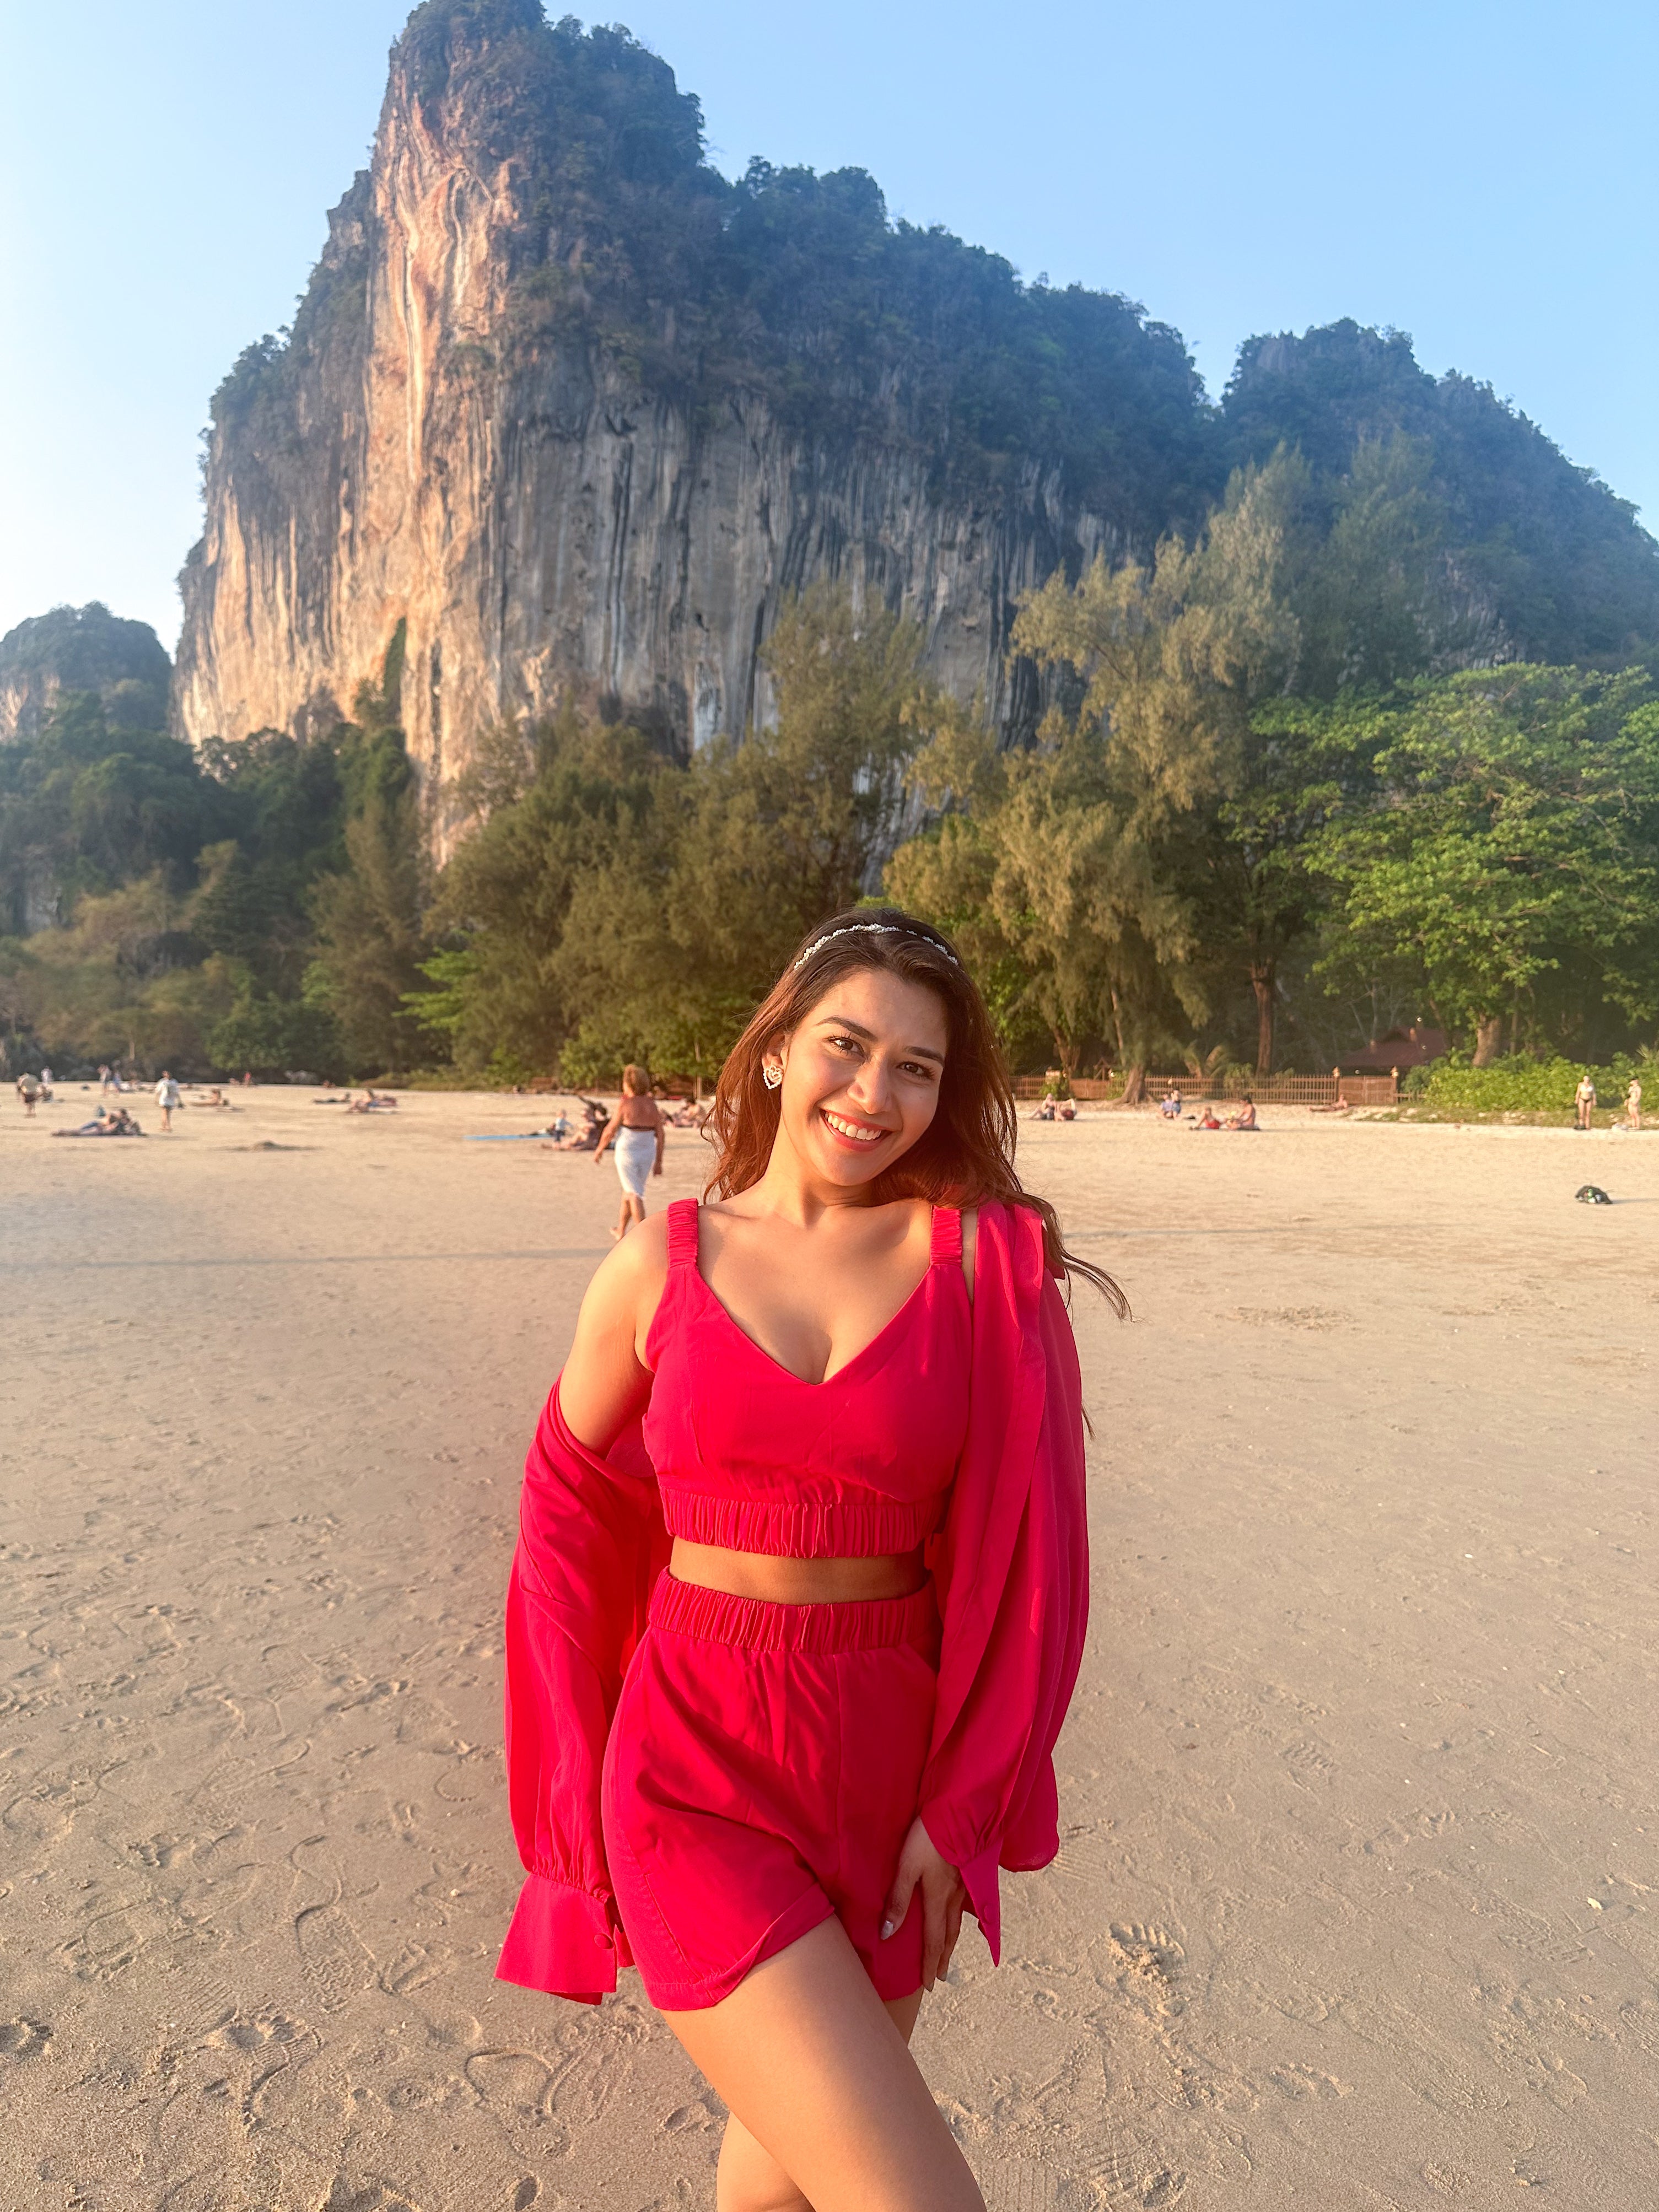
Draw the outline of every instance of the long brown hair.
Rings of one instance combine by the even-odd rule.
[[[780,1098],[763,1080],[763,1054],[793,1031],[840,979],[858,970],[878,969],[924,987],[941,1000],[946,1018],[947,1047],[935,1116],[923,1137],[872,1186],[873,1203],[909,1197],[968,1207],[992,1199],[1034,1211],[1042,1221],[1046,1261],[1052,1274],[1085,1279],[1103,1291],[1121,1318],[1128,1314],[1127,1300],[1112,1277],[1066,1249],[1054,1206],[1023,1188],[1012,1164],[1018,1127],[1010,1076],[981,994],[944,933],[893,907],[853,908],[832,917],[808,935],[743,1033],[721,1068],[707,1127],[719,1155],[705,1193],[730,1197],[760,1182],[770,1157],[781,1115]]]

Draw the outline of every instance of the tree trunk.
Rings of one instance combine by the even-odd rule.
[[[1258,1012],[1258,1038],[1255,1077],[1264,1080],[1272,1075],[1274,1054],[1276,963],[1269,959],[1251,963],[1250,978],[1256,999]]]
[[[1473,1060],[1474,1066],[1483,1067],[1491,1065],[1499,1054],[1502,1041],[1503,1018],[1501,1015],[1478,1017],[1476,1023],[1476,1043]]]
[[[1144,1100],[1146,1071],[1143,1064],[1135,1063],[1127,1069],[1122,1102],[1125,1105],[1137,1105]]]

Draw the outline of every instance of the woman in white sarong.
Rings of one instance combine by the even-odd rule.
[[[666,1123],[651,1092],[648,1073],[632,1063],[623,1069],[622,1099],[603,1132],[595,1155],[596,1167],[614,1139],[617,1171],[623,1193],[617,1226],[611,1234],[619,1240],[632,1224],[645,1220],[645,1185],[649,1174],[662,1175]]]

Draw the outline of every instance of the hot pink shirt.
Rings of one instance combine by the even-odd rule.
[[[938,1530],[967,1430],[972,1316],[962,1265],[961,1213],[952,1207],[934,1209],[930,1268],[911,1297],[875,1338],[825,1381],[810,1384],[778,1364],[729,1316],[698,1269],[698,1205],[684,1200],[668,1208],[668,1279],[646,1344],[654,1387],[641,1427],[670,1535],[754,1553],[803,1558],[876,1556],[908,1552]]]
[[[917,1467],[900,1471],[855,1411],[846,1415],[849,1444],[864,1440],[833,1475],[834,1423],[813,1442],[816,1468],[793,1504],[779,1476],[791,1439],[710,1475],[712,1438],[751,1437],[744,1402],[764,1363],[769,1389],[785,1373],[726,1322],[720,1333],[683,1245],[675,1291],[704,1351],[673,1379],[665,1331],[647,1421],[666,1460],[662,1487],[637,1423],[601,1457],[574,1437],[553,1389],[529,1453],[507,1611],[507,1747],[510,1808],[526,1880],[497,1966],[501,1978],[593,2002],[631,1959],[614,1904],[600,1822],[599,1777],[612,1713],[671,1540],[663,1508],[694,1522],[702,1498],[784,1540],[744,1547],[785,1552],[808,1526],[836,1541],[854,1525],[892,1528],[885,1515],[930,1510],[945,1448],[916,1433]],[[1079,1666],[1088,1612],[1088,1564],[1079,1371],[1064,1303],[1044,1267],[1041,1221],[1029,1209],[988,1201],[979,1210],[970,1328],[959,1332],[937,1224],[934,1263],[915,1299],[846,1370],[851,1395],[891,1368],[894,1382],[944,1393],[945,1437],[958,1438],[941,1524],[927,1547],[943,1620],[938,1694],[917,1809],[937,1850],[960,1870],[994,1960],[1000,1954],[999,1869],[1047,1865],[1058,1847],[1053,1752]],[[916,1376],[917,1346],[956,1346],[934,1380]],[[794,1384],[780,1402],[808,1405],[826,1385]]]

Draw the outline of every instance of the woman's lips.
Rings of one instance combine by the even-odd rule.
[[[833,1113],[830,1109],[819,1109],[820,1116],[832,1138],[847,1150],[862,1152],[872,1151],[891,1133],[884,1129]]]

